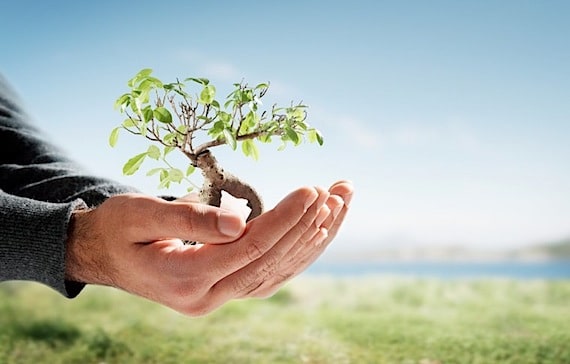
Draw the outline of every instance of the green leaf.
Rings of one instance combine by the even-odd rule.
[[[135,127],[137,126],[136,121],[131,118],[128,118],[123,121],[122,126],[126,128]]]
[[[258,149],[253,140],[249,139],[242,141],[242,150],[245,156],[251,156],[256,162],[259,158],[259,153]]]
[[[151,176],[157,174],[157,173],[162,171],[165,168],[155,168],[151,169],[151,170],[147,172],[146,176]]]
[[[188,93],[187,93],[183,90],[179,88],[174,88],[173,91],[182,96],[188,98],[190,97]]]
[[[296,145],[300,144],[300,140],[299,136],[296,131],[289,127],[288,126],[285,130],[287,137]]]
[[[148,68],[145,68],[140,71],[132,78],[128,81],[128,86],[132,88],[133,87],[134,87],[137,82],[144,78],[148,76],[152,73],[152,69]]]
[[[154,111],[154,117],[159,121],[165,123],[172,123],[172,116],[169,110],[161,106],[162,107],[157,107]]]
[[[129,104],[129,105],[134,113],[138,114],[140,109],[141,103],[138,97],[134,98],[134,103],[132,99],[130,103]]]
[[[186,172],[186,176],[188,176],[194,173],[196,169],[195,166],[194,166],[190,164],[187,169]]]
[[[200,94],[199,102],[206,104],[211,104],[214,100],[215,95],[216,91],[215,87],[212,85],[206,85]]]
[[[227,109],[229,105],[230,106],[232,103],[236,102],[232,99],[227,100],[224,104],[224,108]]]
[[[173,133],[175,132],[167,134],[163,137],[163,141],[167,144],[171,145],[176,144],[176,138],[178,133]]]
[[[165,156],[171,152],[175,149],[175,147],[165,146],[163,152],[163,156]]]
[[[208,134],[212,136],[214,139],[218,139],[223,132],[223,130],[227,127],[229,127],[229,124],[226,126],[223,121],[219,120],[214,123],[214,124],[210,129],[208,132]]]
[[[147,78],[147,79],[142,80],[142,82],[138,85],[138,89],[142,91],[150,91],[155,85],[152,81]]]
[[[231,114],[228,113],[224,111],[220,111],[218,114],[218,116],[219,120],[223,122],[224,124],[229,125],[230,123],[231,118]]]
[[[164,85],[163,84],[158,78],[150,76],[146,76],[148,77],[146,79],[150,82],[156,87],[161,88],[163,88]]]
[[[209,84],[209,80],[205,78],[187,78],[183,81],[187,82],[188,81],[192,81],[201,84],[205,86]]]
[[[118,139],[120,128],[121,127],[117,127],[113,129],[109,137],[109,144],[111,147],[115,147],[116,144]]]
[[[146,152],[137,155],[127,161],[123,168],[123,174],[126,175],[131,175],[135,173],[140,167],[144,160],[147,155],[147,153]]]
[[[150,145],[147,151],[147,155],[151,158],[157,160],[160,158],[161,154],[160,150],[157,146],[153,145]]]
[[[148,131],[147,126],[147,124],[143,122],[139,126],[139,131],[140,135],[145,136],[146,136]]]
[[[170,183],[171,183],[170,179],[166,178],[161,180],[159,186],[158,184],[158,189],[170,188]]]
[[[271,141],[271,135],[269,134],[262,134],[257,138],[260,142],[265,143],[270,143]]]
[[[153,111],[151,106],[149,105],[142,110],[143,121],[146,122],[151,121],[153,118]]]
[[[235,137],[231,130],[229,129],[224,129],[223,132],[223,134],[227,144],[234,150],[236,150],[237,146],[237,142]]]
[[[175,168],[171,168],[169,171],[169,179],[173,182],[179,183],[183,180],[184,176],[184,173],[179,169]]]
[[[163,168],[160,173],[160,174],[159,178],[161,182],[168,179],[169,173],[168,175],[168,170],[167,170]]]
[[[182,124],[175,129],[181,134],[187,134],[190,126]]]
[[[315,129],[316,133],[317,141],[320,146],[322,146],[324,143],[324,139],[322,135],[319,131]]]
[[[114,108],[117,109],[130,101],[130,99],[131,95],[128,93],[126,93],[122,95],[115,101]]]
[[[307,137],[310,143],[314,143],[316,142],[321,146],[322,146],[324,142],[323,137],[320,132],[316,129],[312,128],[307,131]]]

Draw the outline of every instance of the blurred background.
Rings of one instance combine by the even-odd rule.
[[[315,265],[268,300],[232,301],[208,316],[194,319],[112,288],[89,286],[73,301],[36,284],[4,282],[0,285],[0,363],[390,363],[413,364],[472,363],[570,363],[570,188],[570,2],[562,0],[398,1],[227,1],[21,0],[0,2],[0,72],[16,88],[37,125],[86,169],[154,195],[184,195],[187,186],[175,186],[171,191],[157,190],[158,180],[144,176],[153,163],[144,164],[139,174],[127,177],[120,172],[125,161],[148,148],[145,140],[123,133],[114,149],[108,146],[109,133],[124,120],[112,105],[127,90],[126,81],[144,67],[166,82],[188,77],[209,77],[223,98],[234,82],[271,83],[266,106],[302,101],[309,106],[308,121],[325,135],[324,147],[308,144],[278,152],[279,143],[260,146],[260,160],[256,162],[224,147],[214,150],[222,166],[256,186],[269,208],[299,185],[329,185],[339,179],[353,180],[356,192],[346,223],[334,243]],[[186,161],[179,158],[177,165],[184,170]]]
[[[278,143],[261,146],[261,159],[256,162],[226,148],[216,150],[220,163],[258,188],[269,208],[294,188],[304,185],[328,185],[338,179],[349,179],[355,183],[356,195],[346,225],[327,253],[326,258],[376,259],[387,258],[452,257],[544,256],[550,254],[535,246],[566,241],[570,236],[570,106],[570,46],[569,3],[565,1],[464,1],[353,1],[219,2],[155,1],[40,2],[25,0],[0,3],[3,20],[0,26],[0,71],[18,91],[35,122],[58,144],[90,171],[138,188],[150,194],[165,194],[157,189],[158,180],[144,176],[150,163],[134,176],[122,176],[122,165],[132,156],[147,149],[145,140],[123,133],[115,149],[108,147],[108,133],[124,119],[112,106],[116,98],[127,90],[126,81],[142,68],[152,68],[156,76],[165,81],[188,77],[209,77],[222,97],[234,82],[271,82],[267,104],[303,101],[310,107],[308,121],[325,135],[324,147],[309,144],[277,152]],[[169,193],[182,195],[187,186],[174,187]]]

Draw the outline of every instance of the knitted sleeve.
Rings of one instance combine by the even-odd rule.
[[[64,277],[65,267],[65,246],[68,225],[71,213],[76,208],[96,206],[112,195],[120,193],[136,191],[134,189],[87,173],[66,157],[58,148],[46,141],[42,133],[29,122],[29,118],[23,111],[14,94],[0,74],[0,280],[31,280],[46,284],[66,296],[75,297],[84,286],[76,282],[67,282]]]

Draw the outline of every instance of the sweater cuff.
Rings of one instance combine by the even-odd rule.
[[[0,199],[2,203],[2,209],[0,209],[0,224],[5,230],[1,232],[0,247],[0,280],[22,280],[35,281],[49,286],[68,298],[72,298],[78,295],[85,285],[81,283],[68,281],[65,280],[65,256],[68,225],[72,212],[76,209],[85,207],[84,202],[80,199],[67,203],[51,203],[5,194],[0,192]]]

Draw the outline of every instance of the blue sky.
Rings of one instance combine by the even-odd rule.
[[[309,121],[325,134],[325,147],[307,145],[277,153],[277,145],[263,146],[258,163],[224,150],[217,150],[218,158],[227,168],[257,186],[270,207],[293,188],[303,185],[327,185],[337,179],[354,180],[356,193],[350,216],[333,249],[364,249],[401,244],[434,245],[462,245],[486,249],[509,248],[570,236],[570,22],[570,3],[563,1],[375,1],[328,2],[306,1],[267,2],[111,1],[84,2],[62,1],[40,2],[26,0],[0,4],[3,20],[0,24],[0,71],[18,90],[37,124],[84,166],[95,172],[156,195],[155,181],[143,176],[124,177],[120,174],[123,162],[146,147],[132,137],[123,134],[116,149],[107,147],[108,132],[123,119],[112,107],[115,98],[125,91],[125,82],[141,68],[150,67],[162,79],[192,76],[209,77],[219,88],[244,79],[252,83],[271,80],[270,96],[280,103],[303,100],[309,107]]]

